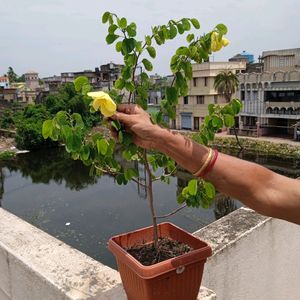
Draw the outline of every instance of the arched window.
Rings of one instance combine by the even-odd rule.
[[[279,108],[277,107],[276,106],[273,110],[274,115],[275,114],[279,114]]]
[[[272,114],[273,112],[272,108],[270,107],[268,107],[266,111],[267,114]]]
[[[280,114],[286,114],[286,108],[282,107],[280,110]]]

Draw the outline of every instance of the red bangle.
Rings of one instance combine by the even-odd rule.
[[[215,164],[218,157],[218,153],[217,149],[214,149],[214,156],[213,158],[207,166],[200,175],[200,177],[203,177],[210,172],[213,168]]]

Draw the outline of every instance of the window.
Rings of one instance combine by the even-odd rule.
[[[185,96],[183,100],[184,104],[188,104],[188,96]]]
[[[204,86],[208,86],[207,85],[208,78],[206,77],[204,77]]]
[[[204,96],[196,96],[196,100],[197,104],[204,104]]]
[[[197,78],[193,78],[193,86],[196,87],[197,85]]]

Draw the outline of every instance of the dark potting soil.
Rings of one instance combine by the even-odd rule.
[[[156,250],[153,243],[138,245],[129,248],[125,250],[141,263],[146,266],[149,266],[166,260],[172,258],[176,257],[189,252],[194,249],[183,243],[173,240],[169,238],[160,238],[158,244],[158,249]]]

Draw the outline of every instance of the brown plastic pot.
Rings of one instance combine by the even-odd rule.
[[[207,257],[211,256],[212,251],[208,244],[203,241],[171,223],[165,223],[158,224],[158,231],[159,237],[167,237],[185,243],[195,250],[177,257],[156,264],[151,266],[144,266],[128,253],[124,249],[138,244],[149,243],[153,241],[153,227],[151,226],[127,233],[112,237],[109,241],[108,247],[115,256],[125,291],[129,300],[196,300],[198,294],[202,278],[204,266]]]

